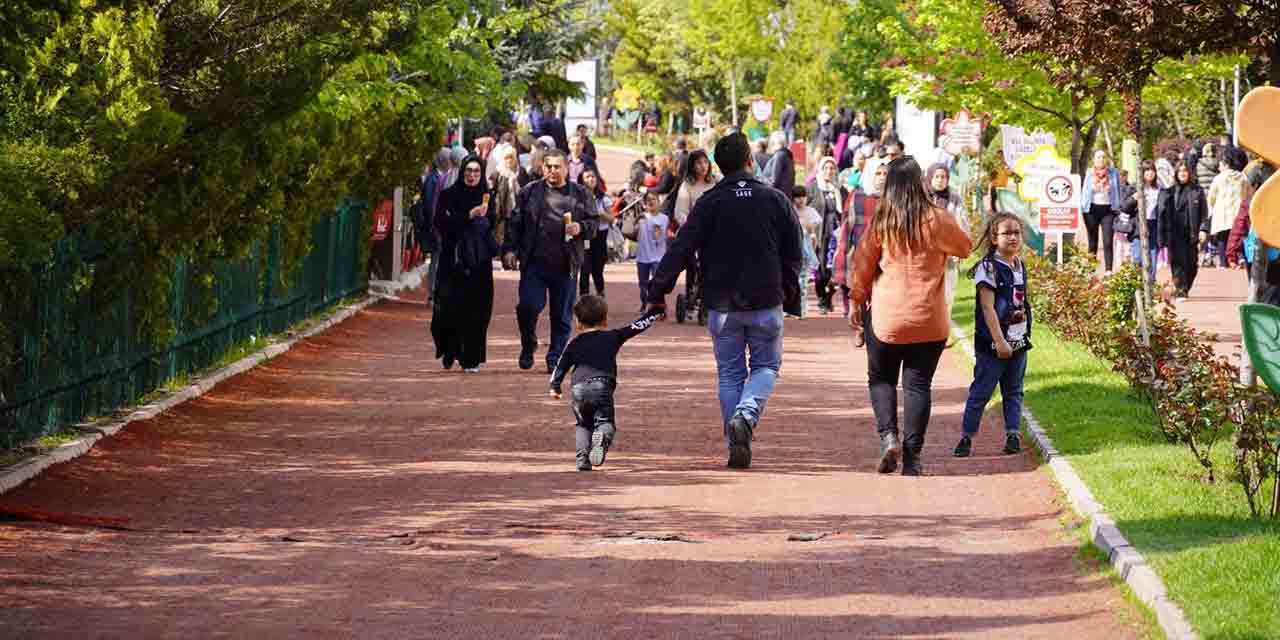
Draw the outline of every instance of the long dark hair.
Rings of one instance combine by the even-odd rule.
[[[969,278],[973,278],[979,266],[992,260],[997,250],[994,237],[1001,223],[1007,221],[1012,221],[1022,228],[1023,224],[1022,220],[1014,214],[1006,212],[995,212],[988,222],[981,237],[977,240],[972,253],[982,253],[982,259],[974,263],[967,272]]]
[[[878,201],[873,221],[873,230],[882,243],[911,251],[920,251],[926,246],[925,223],[935,206],[925,192],[921,168],[912,157],[903,157],[894,160],[888,164],[888,171],[883,195]]]
[[[584,178],[587,173],[594,175],[596,179],[596,185],[591,195],[596,196],[603,195],[606,191],[606,187],[596,166],[589,164],[580,173],[577,182],[585,187],[585,183]]]
[[[706,151],[702,149],[697,149],[689,154],[688,158],[685,161],[681,178],[683,182],[690,184],[694,183],[696,179],[695,167],[699,159],[703,159],[707,160],[707,173],[702,180],[705,182],[710,182],[712,169],[709,157]]]
[[[1150,160],[1143,160],[1140,165],[1139,176],[1139,183],[1140,187],[1144,188],[1151,186],[1159,188],[1159,176],[1154,163]],[[1146,175],[1148,171],[1155,173],[1155,176],[1148,186]]]

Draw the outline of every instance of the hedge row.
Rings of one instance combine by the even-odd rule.
[[[1237,366],[1211,349],[1212,336],[1191,327],[1167,305],[1158,305],[1146,314],[1148,340],[1144,338],[1138,319],[1136,293],[1142,290],[1142,272],[1134,265],[1125,265],[1105,279],[1097,276],[1097,262],[1087,256],[1072,256],[1062,266],[1036,256],[1027,260],[1030,281],[1036,289],[1030,299],[1038,320],[1048,325],[1062,338],[1079,342],[1125,377],[1135,392],[1151,404],[1160,431],[1169,442],[1184,444],[1204,470],[1204,481],[1214,482],[1218,479],[1211,451],[1229,437],[1235,448],[1233,479],[1239,483],[1254,517],[1265,511],[1260,490],[1267,479],[1276,475],[1276,458],[1280,440],[1280,402],[1266,387],[1241,385]]]

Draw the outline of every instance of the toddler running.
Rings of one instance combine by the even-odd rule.
[[[984,410],[998,383],[1001,390],[1006,437],[1003,454],[1017,454],[1020,450],[1020,429],[1024,379],[1030,342],[1032,313],[1026,297],[1026,269],[1020,258],[1023,226],[1020,219],[1010,213],[996,213],[990,222],[977,248],[984,248],[983,257],[968,273],[976,282],[978,305],[974,336],[976,364],[963,416],[963,435],[954,451],[955,457],[967,457],[971,454],[972,438],[978,431]]]
[[[613,397],[617,382],[617,353],[625,342],[648,329],[660,316],[661,310],[649,309],[639,319],[627,326],[613,330],[607,329],[608,305],[603,296],[586,295],[574,305],[578,333],[561,356],[550,380],[550,396],[560,399],[563,378],[572,370],[571,387],[572,408],[576,419],[576,462],[578,471],[590,471],[592,466],[602,466],[616,431]]]

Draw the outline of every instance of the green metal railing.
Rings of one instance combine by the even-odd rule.
[[[78,290],[71,253],[77,250],[69,240],[59,245],[55,266],[42,273],[34,322],[23,330],[20,366],[0,412],[0,447],[10,448],[93,415],[100,415],[131,403],[173,379],[209,367],[233,347],[253,337],[277,332],[367,287],[363,256],[365,203],[350,201],[312,227],[311,250],[285,286],[281,286],[281,230],[277,227],[243,259],[215,266],[211,285],[184,259],[177,259],[168,303],[175,336],[162,345],[138,338],[132,302],[144,293],[130,290],[107,303],[95,299],[92,290]]]

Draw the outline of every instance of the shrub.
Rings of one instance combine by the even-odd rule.
[[[1110,362],[1114,370],[1123,375],[1137,395],[1148,401],[1157,417],[1157,428],[1168,441],[1186,446],[1211,482],[1216,480],[1212,451],[1223,438],[1232,433],[1236,449],[1236,477],[1255,517],[1261,512],[1258,494],[1266,479],[1276,475],[1275,461],[1280,433],[1280,405],[1272,393],[1263,388],[1240,385],[1237,368],[1210,348],[1211,337],[1192,328],[1166,307],[1151,310],[1148,315],[1149,343],[1138,337],[1135,319],[1135,293],[1142,288],[1142,273],[1136,266],[1125,266],[1103,281],[1096,276],[1097,262],[1083,255],[1058,266],[1043,258],[1031,257],[1027,261],[1031,290],[1030,301],[1038,319],[1063,338],[1083,344],[1093,354]]]

